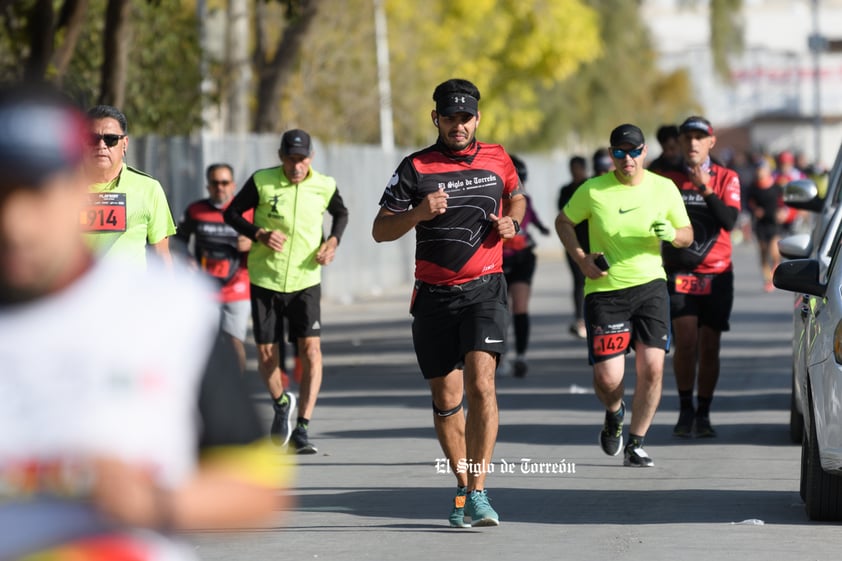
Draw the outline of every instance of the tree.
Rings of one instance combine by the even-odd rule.
[[[416,4],[392,0],[387,3],[390,17],[390,42],[393,58],[397,137],[413,143],[427,142],[430,135],[429,111],[432,89],[438,82],[457,76],[473,80],[482,92],[482,133],[485,140],[527,145],[543,124],[542,95],[576,72],[582,64],[595,59],[603,50],[597,13],[580,0],[437,0],[424,4],[424,17],[418,17]]]
[[[653,130],[658,124],[674,121],[680,116],[699,109],[690,92],[689,78],[684,70],[667,75],[662,74],[656,67],[656,54],[652,46],[647,27],[641,20],[637,4],[618,0],[592,0],[590,4],[599,14],[604,50],[599,58],[587,64],[571,78],[551,90],[545,97],[547,102],[544,106],[546,118],[537,146],[549,147],[561,144],[580,144],[605,143],[608,132],[622,122],[633,122],[645,130]]]
[[[128,47],[131,41],[129,24],[128,20],[131,6],[130,0],[108,0],[105,16],[105,27],[103,35],[103,48],[104,58],[100,86],[99,103],[120,107],[124,106],[128,59]]]
[[[259,132],[277,132],[280,117],[279,100],[284,87],[292,71],[302,44],[310,26],[318,14],[319,0],[285,0],[287,24],[273,51],[269,50],[266,27],[271,20],[264,17],[265,2],[258,0],[257,9],[257,43],[255,51],[255,63],[258,80],[257,93],[257,106],[254,129]]]
[[[712,0],[710,6],[710,40],[714,69],[720,78],[730,81],[730,69],[729,56],[741,53],[744,47],[743,38],[743,27],[740,17],[742,10],[742,0]]]
[[[187,134],[201,125],[200,83],[198,34],[195,8],[176,0],[65,0],[61,2],[38,0],[0,0],[0,79],[45,78],[56,82],[86,106],[101,102],[116,105],[126,112],[132,124],[133,133],[155,131],[164,134]],[[129,19],[134,24],[130,37],[126,26]]]

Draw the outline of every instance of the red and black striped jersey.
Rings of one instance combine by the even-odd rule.
[[[735,171],[710,162],[708,171],[711,177],[710,186],[714,194],[704,198],[683,170],[659,172],[674,181],[680,191],[694,230],[694,241],[689,247],[681,249],[675,248],[668,244],[663,244],[664,268],[669,272],[690,271],[702,274],[716,274],[732,270],[732,247],[730,233],[741,207],[739,178]]]
[[[520,185],[516,170],[509,156],[501,145],[475,142],[461,152],[451,152],[439,141],[434,145],[407,156],[399,165],[383,194],[379,205],[392,212],[401,213],[420,204],[427,195],[441,188],[448,194],[447,212],[416,226],[416,256],[415,277],[424,282],[441,285],[462,284],[483,275],[502,272],[502,241],[488,215],[502,216],[502,200],[520,192]]]

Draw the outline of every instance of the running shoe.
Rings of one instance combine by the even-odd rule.
[[[632,443],[626,446],[624,453],[624,466],[633,467],[654,467],[654,462],[641,445]]]
[[[621,409],[619,415],[606,411],[603,429],[601,430],[599,439],[602,450],[609,456],[617,456],[623,448],[623,421],[625,410],[625,404],[621,401]]]
[[[467,497],[466,487],[458,486],[456,494],[453,501],[453,507],[449,517],[450,527],[461,528],[469,527],[472,525],[465,522],[465,514],[464,509],[466,502],[466,495]]]
[[[525,359],[521,358],[517,358],[513,364],[513,376],[517,378],[522,378],[526,376],[528,370],[528,366]]]
[[[679,415],[678,421],[673,430],[673,435],[677,437],[688,438],[692,436],[694,416],[694,412],[692,408],[688,409],[681,409]]]
[[[580,339],[587,339],[587,332],[586,327],[583,320],[578,320],[569,326],[569,332],[575,336]]]
[[[318,451],[315,445],[314,445],[309,441],[308,436],[307,429],[300,426],[298,426],[293,430],[290,441],[290,445],[294,448],[296,454],[302,455],[311,454],[316,454]]]
[[[274,417],[270,429],[270,436],[273,442],[280,446],[285,446],[289,442],[292,432],[292,417],[296,404],[296,399],[294,395],[288,392],[283,392],[287,399],[284,404],[279,404],[276,400],[273,404],[274,412]]]
[[[468,494],[467,497],[464,510],[465,514],[471,518],[471,527],[490,526],[495,526],[499,525],[499,517],[495,510],[491,507],[486,490],[475,490]]]
[[[695,436],[698,438],[712,438],[717,436],[715,429],[711,426],[710,417],[706,415],[704,416],[695,416]]]

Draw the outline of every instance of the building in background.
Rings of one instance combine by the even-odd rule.
[[[744,50],[731,56],[731,84],[715,76],[710,46],[709,1],[645,0],[641,6],[644,21],[648,22],[663,70],[686,67],[692,78],[696,97],[703,105],[705,114],[717,125],[719,149],[763,147],[772,152],[784,150],[804,151],[809,158],[827,166],[832,164],[842,138],[842,52],[823,52],[819,54],[820,136],[816,139],[816,70],[814,54],[809,47],[811,36],[817,33],[825,39],[842,40],[842,0],[743,0],[742,14]]]

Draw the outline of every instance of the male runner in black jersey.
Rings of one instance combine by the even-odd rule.
[[[496,364],[505,348],[507,307],[506,288],[502,273],[502,240],[514,237],[527,207],[514,165],[502,146],[477,142],[475,135],[481,116],[477,106],[481,95],[475,85],[463,79],[451,79],[439,85],[432,96],[436,106],[430,117],[439,134],[435,144],[405,158],[392,177],[380,201],[381,208],[373,224],[373,238],[379,242],[396,240],[414,228],[416,232],[416,279],[411,310],[413,317],[413,342],[421,372],[431,388],[435,427],[439,441],[457,478],[457,493],[450,519],[451,527],[465,527],[464,516],[470,516],[473,526],[499,525],[499,517],[490,505],[483,485],[497,436],[498,416],[494,375]],[[462,413],[463,394],[467,399],[469,415]]]

